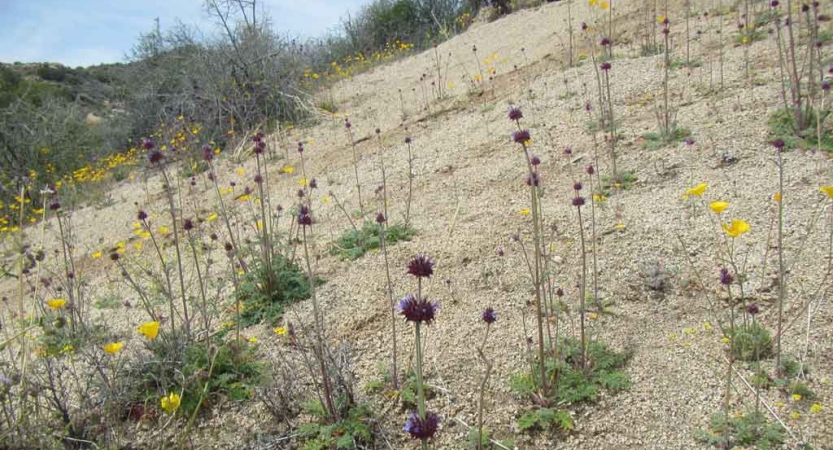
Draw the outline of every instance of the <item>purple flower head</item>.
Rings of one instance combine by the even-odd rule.
[[[824,82],[823,80],[822,86],[821,86],[824,91],[829,91],[831,87],[831,84],[829,80],[825,80]]]
[[[383,213],[381,212],[379,212],[376,217],[376,222],[379,224],[385,223],[386,221],[386,219]]]
[[[298,151],[299,153],[303,153],[304,149],[304,146],[302,142],[298,142]]]
[[[502,257],[506,256],[505,255],[505,251],[502,245],[496,249],[497,256]]]
[[[582,22],[581,25],[581,29],[582,31],[586,31],[588,28],[588,26],[586,22]]]
[[[309,184],[310,190],[315,189],[319,186],[317,186],[317,182],[315,178],[314,178],[310,180]]]
[[[263,141],[257,141],[253,151],[255,154],[259,155],[264,153],[266,147],[266,143]]]
[[[584,198],[580,196],[576,196],[572,201],[573,206],[580,207],[584,205],[585,204],[585,200]]]
[[[139,221],[143,221],[147,219],[148,217],[147,213],[145,211],[141,210],[139,210],[137,214],[137,217]]]
[[[433,321],[436,313],[439,308],[439,302],[431,302],[426,296],[419,300],[412,294],[408,294],[401,299],[396,309],[404,316],[406,320],[416,323],[424,323],[429,326]]]
[[[531,139],[529,130],[521,130],[512,132],[512,137],[515,142],[523,145]]]
[[[424,254],[417,254],[408,264],[408,268],[407,273],[418,278],[430,278],[433,274],[434,261]]]
[[[297,193],[297,195],[299,198],[303,198],[305,196],[305,192],[304,189],[299,189]]]
[[[252,137],[252,141],[256,143],[257,143],[261,142],[264,136],[262,132],[258,132]]]
[[[406,136],[408,137],[405,137],[404,141],[406,144],[410,144],[412,141],[412,140],[411,136]]]
[[[802,12],[808,12],[809,10],[809,5],[805,4],[802,4],[801,9]]]
[[[691,137],[689,136],[684,139],[684,141],[687,146],[692,146],[695,144],[695,140]]]
[[[55,200],[50,203],[49,208],[52,211],[56,211],[61,209],[61,204],[56,200]]]
[[[510,105],[509,111],[508,114],[508,118],[513,121],[517,121],[524,117],[520,108],[513,105]]]
[[[312,219],[310,210],[307,205],[302,205],[299,210],[298,221],[299,225],[304,226],[312,226]]]
[[[600,69],[604,71],[609,71],[611,68],[611,63],[606,61],[600,65]]]
[[[202,146],[202,156],[205,161],[209,161],[213,160],[214,156],[214,154],[213,149],[208,144]]]
[[[603,46],[608,46],[612,45],[612,42],[610,38],[606,37],[602,37],[600,40],[600,45]]]
[[[770,142],[770,144],[775,148],[780,151],[785,147],[785,142],[781,139],[776,139]]]
[[[160,150],[156,149],[152,149],[148,154],[148,159],[151,164],[157,164],[161,162],[164,158],[164,155]]]
[[[236,183],[235,181],[231,181],[230,183],[230,187],[232,187],[232,188],[236,187]]]
[[[410,435],[412,439],[427,440],[433,438],[433,437],[437,431],[440,420],[436,414],[432,412],[426,412],[425,419],[420,419],[416,413],[411,413],[408,418],[404,427],[404,430]]]
[[[226,242],[225,244],[224,242],[224,250],[229,253],[231,253],[233,250],[233,246],[230,242]]]
[[[772,0],[770,4],[771,8],[778,8],[780,3],[779,2],[778,0]]]
[[[142,142],[142,147],[146,150],[150,150],[154,148],[155,148],[155,144],[153,140],[149,139],[143,139]]]
[[[750,303],[747,307],[747,312],[753,317],[757,315],[760,311],[759,307],[754,303]]]
[[[562,297],[564,296],[564,292],[562,288],[557,288],[556,293],[556,294],[558,297]]]
[[[193,220],[191,219],[185,219],[183,223],[183,228],[185,231],[189,231],[193,229],[194,229],[195,226]]]
[[[260,184],[263,182],[263,178],[261,174],[256,174],[253,179],[254,182],[258,184]]]
[[[573,150],[572,149],[570,146],[565,146],[563,153],[566,155],[572,155]]]
[[[588,112],[592,110],[592,107],[590,102],[586,102],[585,106],[585,110]]]
[[[573,188],[575,191],[579,191],[582,190],[583,186],[581,182],[575,182],[573,186]]]
[[[662,29],[662,33],[665,35],[668,35],[670,32],[670,30],[667,25]]]
[[[497,319],[495,310],[493,308],[489,307],[482,312],[482,319],[486,324],[490,325],[496,322]]]
[[[119,253],[114,252],[110,254],[110,259],[115,262],[119,260],[120,256]]]
[[[216,241],[220,238],[219,237],[216,233],[211,233],[210,236],[209,236],[212,241]]]
[[[724,285],[724,286],[728,286],[732,284],[734,280],[734,278],[727,268],[722,268],[720,271],[719,275],[720,283]]]
[[[586,172],[587,174],[592,176],[595,172],[594,166],[590,165],[588,167],[587,165]]]
[[[536,173],[531,173],[533,174],[528,174],[525,178],[525,184],[528,186],[534,186],[538,187],[540,184],[540,176]]]
[[[379,135],[381,132],[380,128],[376,128],[375,130],[375,134]]]
[[[537,166],[541,163],[541,159],[536,155],[533,155],[530,162],[532,166]]]
[[[349,120],[345,120],[345,126],[347,129],[351,129],[352,125],[350,121]]]

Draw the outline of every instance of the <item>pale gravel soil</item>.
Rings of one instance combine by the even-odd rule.
[[[433,50],[388,64],[335,85],[336,102],[350,115],[356,137],[371,137],[376,126],[383,130],[393,220],[401,220],[408,174],[403,137],[413,135],[417,174],[412,212],[417,238],[388,248],[397,298],[416,288],[404,269],[409,258],[422,251],[437,260],[437,271],[426,292],[443,304],[437,320],[428,330],[427,380],[441,391],[428,407],[439,412],[444,422],[434,448],[461,449],[467,433],[453,418],[475,424],[477,388],[483,368],[473,347],[484,333],[479,313],[488,305],[499,311],[487,352],[495,361],[485,424],[500,438],[513,437],[519,449],[703,449],[691,436],[721,407],[723,369],[718,333],[703,331],[702,322],[712,322],[704,293],[676,238],[682,236],[709,291],[718,290],[714,226],[702,206],[693,216],[680,197],[688,187],[708,181],[707,199],[730,201],[727,217],[746,219],[752,227],[739,248],[748,253],[752,294],[761,305],[760,320],[774,330],[776,290],[759,291],[777,272],[772,250],[765,277],[759,276],[777,180],[764,117],[780,103],[771,39],[752,45],[751,52],[759,85],[750,94],[743,78],[743,51],[729,47],[725,63],[726,91],[720,96],[704,96],[701,69],[695,69],[677,120],[692,131],[696,144],[692,149],[681,143],[655,151],[641,150],[639,135],[657,128],[650,103],[641,103],[647,94],[660,95],[660,58],[616,58],[611,72],[616,113],[623,121],[619,166],[634,171],[639,178],[631,190],[619,192],[597,210],[599,235],[620,221],[626,228],[599,237],[600,294],[613,302],[613,314],[590,323],[592,337],[635,353],[627,368],[634,387],[614,396],[602,394],[597,404],[575,407],[576,431],[560,436],[516,434],[516,418],[527,403],[513,397],[508,379],[525,368],[521,313],[533,296],[519,247],[509,241],[510,234],[530,235],[530,222],[518,213],[527,206],[522,151],[507,138],[514,126],[505,118],[509,101],[522,105],[533,137],[532,151],[542,157],[545,224],[556,227],[553,251],[560,259],[558,279],[575,308],[579,261],[576,211],[570,204],[573,175],[578,176],[592,157],[592,138],[586,132],[582,95],[563,99],[565,76],[573,92],[585,81],[596,96],[591,64],[562,72],[558,39],[564,40],[563,5],[551,4],[477,26],[439,46],[441,56],[453,55],[448,79],[454,82],[453,98],[432,104],[430,112],[420,111],[411,91],[422,73],[431,74]],[[332,204],[322,205],[319,199],[331,190],[352,209],[356,204],[351,152],[340,118],[296,131],[289,141],[307,140],[307,172],[323,186],[317,196],[317,270],[328,282],[318,290],[331,339],[346,339],[353,347],[359,387],[378,376],[378,364],[389,361],[390,337],[382,253],[373,252],[352,263],[326,255],[326,244],[349,226]],[[778,411],[795,434],[804,433],[817,449],[833,449],[832,387],[831,312],[828,304],[814,317],[809,342],[810,386],[819,394],[824,412],[791,420],[792,403],[774,390],[765,395],[770,402],[785,402]],[[831,183],[830,162],[823,156],[797,151],[785,155],[787,171],[784,196],[787,213],[785,243],[788,265],[805,237],[805,228],[820,199],[818,185]],[[156,176],[148,184],[156,197],[148,204],[139,181],[114,186],[116,205],[99,210],[81,209],[74,216],[79,245],[86,253],[129,236],[136,201],[165,220]],[[195,439],[201,448],[233,448],[272,426],[264,409],[251,403],[222,405],[201,421]],[[807,297],[800,291],[814,291],[826,264],[823,243],[831,225],[822,223],[810,237],[792,271],[785,316],[794,317]],[[476,43],[481,59],[497,52],[500,61],[494,90],[468,99],[464,77],[477,71],[470,49]],[[376,140],[359,143],[362,192],[366,201],[380,182]],[[676,273],[666,296],[651,295],[639,274],[639,264],[657,260]],[[131,297],[122,286],[105,282],[120,278],[107,259],[81,262],[94,288]],[[293,151],[294,175],[271,176],[273,203],[291,204],[298,188],[299,164]],[[135,309],[106,312],[108,321],[138,345],[130,330],[146,318]],[[406,413],[395,411],[385,420],[392,448],[415,448],[400,432]],[[784,351],[796,355],[803,350],[805,328],[801,320],[783,336]],[[268,326],[246,329],[246,335],[259,337],[263,353],[274,358],[277,342]],[[413,340],[412,327],[398,323],[400,349],[409,358]],[[402,87],[410,120],[408,133],[401,128],[398,89]],[[312,306],[307,302],[292,307],[287,317],[308,317]],[[679,93],[687,81],[681,69],[673,72],[672,89]],[[224,179],[243,181],[230,162],[223,164]],[[583,159],[572,165],[561,153],[567,144]],[[722,168],[719,156],[726,152],[740,161]],[[576,7],[575,21],[589,20],[584,4]],[[738,383],[745,405],[754,405],[754,397]],[[209,189],[200,204],[214,205],[214,193]],[[601,153],[602,175],[609,172],[607,153]],[[254,173],[254,161],[248,160],[246,180]],[[505,246],[507,256],[498,259],[495,248]],[[682,333],[687,328],[699,328],[697,335]]]

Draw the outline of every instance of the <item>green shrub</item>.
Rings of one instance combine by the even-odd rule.
[[[242,277],[235,292],[236,299],[243,303],[241,314],[241,326],[245,327],[263,322],[274,324],[281,318],[285,307],[295,302],[309,298],[311,296],[308,276],[295,262],[290,260],[282,254],[277,253],[273,255],[271,268],[258,262]],[[267,288],[267,270],[271,270],[273,283],[271,289]],[[323,283],[323,280],[316,279],[316,283]]]
[[[367,251],[379,248],[381,243],[381,230],[379,225],[371,221],[365,221],[361,229],[357,230],[350,230],[342,234],[330,249],[330,254],[339,256],[343,259],[355,260],[364,255]],[[409,241],[416,233],[415,229],[410,226],[402,224],[392,224],[387,227],[386,234],[386,238],[388,245],[393,245],[400,241]]]
[[[569,412],[564,410],[558,410],[547,408],[539,408],[524,412],[518,420],[518,429],[523,432],[538,430],[547,430],[551,428],[557,428],[563,430],[572,430],[574,427],[574,422]]]
[[[796,148],[803,149],[814,149],[821,148],[822,151],[833,152],[833,136],[829,130],[822,128],[821,139],[820,146],[818,136],[816,111],[810,108],[807,114],[805,120],[808,126],[805,130],[800,130],[796,131],[796,124],[792,109],[780,109],[770,114],[768,121],[771,140],[782,139],[785,144],[785,148],[790,149]],[[820,118],[822,126],[830,112],[825,110]]]
[[[731,342],[732,351],[735,358],[744,361],[756,361],[766,358],[772,354],[772,346],[769,345],[771,338],[769,331],[758,322],[753,323],[736,326],[734,332],[729,331]]]
[[[737,417],[730,417],[728,422],[724,414],[713,414],[708,430],[700,430],[695,433],[696,439],[711,446],[719,448],[735,448],[739,446],[751,446],[760,450],[780,448],[784,441],[784,432],[777,424],[770,423],[764,414],[759,412],[753,412]]]
[[[353,405],[342,414],[342,419],[334,424],[329,422],[325,408],[320,401],[313,401],[305,404],[305,411],[316,420],[312,422],[301,424],[298,428],[300,439],[303,443],[301,448],[303,450],[358,449],[373,443],[373,434],[371,426],[374,419],[371,409],[368,405]]]

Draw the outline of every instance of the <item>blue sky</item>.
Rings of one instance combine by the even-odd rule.
[[[203,11],[204,0],[0,0],[0,62],[58,62],[73,67],[109,62],[122,62],[140,34],[153,30],[155,17],[159,17],[162,29],[171,26],[177,18],[189,25],[198,25],[203,32],[209,33],[215,30],[213,21]],[[277,30],[291,35],[318,36],[336,27],[348,11],[355,12],[368,0],[258,0],[259,5],[270,17]]]

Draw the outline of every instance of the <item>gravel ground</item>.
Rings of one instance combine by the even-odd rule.
[[[533,137],[532,151],[543,159],[544,213],[560,282],[570,302],[576,304],[579,257],[577,216],[570,202],[573,181],[593,158],[593,137],[587,132],[582,83],[596,96],[593,65],[564,68],[565,4],[549,4],[480,25],[430,51],[375,68],[331,88],[343,113],[349,114],[356,138],[370,138],[357,145],[362,192],[367,200],[380,181],[378,146],[372,130],[381,128],[389,179],[390,217],[401,220],[407,188],[407,151],[402,138],[413,135],[416,173],[412,218],[419,235],[388,249],[396,297],[415,289],[404,265],[416,252],[425,252],[437,261],[436,274],[427,287],[428,295],[441,301],[442,309],[428,332],[427,377],[439,393],[429,404],[444,420],[433,449],[462,449],[468,432],[458,421],[476,423],[477,387],[484,370],[472,345],[483,336],[480,312],[489,305],[498,311],[487,352],[495,365],[486,408],[486,423],[498,438],[513,438],[518,449],[702,449],[691,436],[721,407],[724,371],[720,335],[703,322],[714,324],[706,299],[718,292],[716,251],[721,244],[707,210],[691,208],[681,194],[701,181],[709,184],[705,199],[730,201],[727,217],[747,220],[752,228],[738,247],[751,274],[746,287],[762,309],[759,320],[773,330],[777,316],[775,248],[767,249],[778,179],[773,152],[767,141],[766,115],[780,103],[774,41],[770,38],[749,46],[755,83],[751,89],[744,74],[744,50],[726,45],[723,90],[715,94],[709,90],[709,66],[718,73],[704,49],[708,36],[692,44],[692,54],[703,63],[688,77],[681,68],[671,74],[679,124],[691,130],[695,145],[677,144],[656,150],[643,150],[640,135],[656,129],[652,98],[661,94],[661,57],[634,57],[636,46],[618,45],[611,75],[616,114],[622,118],[619,166],[637,176],[631,188],[618,192],[597,208],[600,295],[611,303],[612,314],[590,322],[591,337],[635,353],[627,368],[634,387],[614,396],[603,394],[597,403],[573,409],[576,427],[569,435],[517,434],[516,418],[527,403],[512,396],[508,379],[524,369],[523,313],[532,314],[530,282],[519,248],[508,237],[531,234],[531,221],[520,214],[527,201],[522,153],[508,138],[514,126],[505,117],[509,103],[520,104]],[[805,356],[811,371],[807,384],[818,393],[824,411],[815,414],[773,389],[764,396],[794,435],[820,449],[833,449],[831,335],[831,310],[825,302],[816,310],[808,333],[803,303],[826,301],[827,289],[813,297],[825,274],[831,201],[822,199],[817,186],[831,184],[829,156],[793,150],[785,155],[785,253],[790,271],[785,316],[799,318],[783,337],[784,352]],[[378,251],[350,263],[327,255],[325,245],[349,226],[332,204],[317,203],[317,272],[328,281],[319,291],[331,338],[351,343],[360,387],[378,377],[378,364],[389,360],[390,339],[383,259]],[[316,203],[330,190],[352,206],[356,201],[352,157],[341,117],[294,130],[289,142],[307,140],[306,171],[323,186]],[[117,184],[111,193],[117,204],[103,209],[83,208],[74,214],[79,249],[91,251],[129,236],[135,201],[149,210],[163,211],[158,178],[149,178],[150,200],[136,181]],[[263,408],[251,402],[218,407],[199,424],[195,440],[200,448],[232,448],[273,426]],[[450,58],[446,80],[454,84],[449,97],[423,107],[420,76],[436,72],[432,57]],[[98,291],[125,294],[109,261],[85,259],[80,267]],[[468,95],[467,80],[479,70],[470,47],[477,45],[480,60],[496,54],[496,75],[480,95]],[[385,417],[390,448],[417,448],[400,433],[406,413],[395,411]],[[300,174],[270,177],[272,197],[291,204]],[[136,309],[107,312],[109,322],[126,334],[145,318]],[[670,274],[664,294],[649,290],[641,267],[660,264]],[[279,343],[266,325],[245,330],[260,340],[264,355],[275,356]],[[754,395],[738,382],[733,410],[754,404]],[[409,359],[412,345],[412,328],[400,323],[398,341]],[[573,21],[595,23],[585,4],[578,2]],[[306,301],[291,308],[288,317],[309,317],[311,306]],[[223,161],[220,172],[244,182],[231,160]],[[199,189],[194,198],[212,205],[213,192]],[[808,236],[807,227],[816,213],[825,218]],[[609,157],[601,154],[601,174],[609,173]],[[623,40],[638,23],[623,21]],[[565,145],[574,148],[572,160],[561,154]],[[399,89],[408,119],[403,127]],[[54,227],[47,230],[46,242],[54,241]],[[244,163],[248,174],[254,173],[254,161]],[[625,4],[621,16],[636,16]],[[734,33],[734,21],[727,19],[726,30]],[[495,254],[498,247],[506,248],[503,259]],[[300,166],[294,154],[289,164]]]

